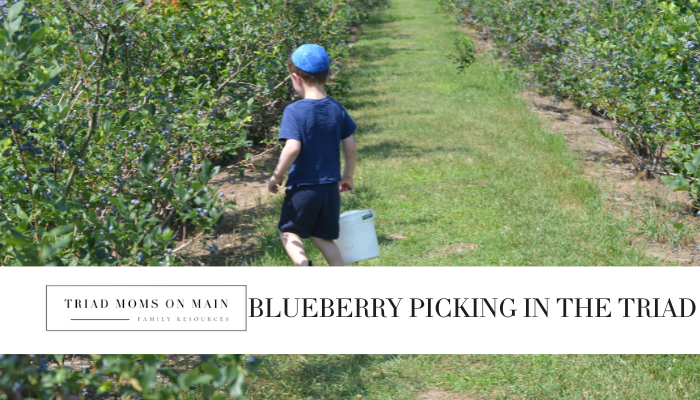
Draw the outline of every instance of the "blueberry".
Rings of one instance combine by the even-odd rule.
[[[247,362],[251,364],[256,364],[260,361],[259,360],[256,356],[250,356],[247,358]]]
[[[48,371],[47,365],[47,361],[45,357],[42,357],[40,360],[40,364],[38,370],[39,373],[42,373]]]

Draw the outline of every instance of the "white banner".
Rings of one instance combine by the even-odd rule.
[[[511,267],[251,268],[211,268],[26,268],[0,269],[0,320],[3,325],[0,352],[13,353],[411,353],[431,354],[462,353],[700,353],[700,289],[700,268],[549,268]],[[201,319],[177,321],[177,317]],[[227,317],[229,321],[205,319]]]

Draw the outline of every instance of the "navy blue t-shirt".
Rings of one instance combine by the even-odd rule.
[[[279,136],[279,140],[294,139],[301,142],[301,149],[299,154],[290,169],[286,186],[327,184],[341,181],[340,142],[353,134],[357,126],[342,105],[337,101],[328,96],[322,99],[303,99],[293,103],[285,108],[282,118]]]

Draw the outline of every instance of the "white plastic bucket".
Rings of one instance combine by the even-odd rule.
[[[370,209],[366,210],[356,210],[344,212],[340,216],[340,232],[339,237],[335,242],[339,247],[343,260],[346,265],[368,259],[379,257],[380,255],[378,242],[374,225],[374,212]]]

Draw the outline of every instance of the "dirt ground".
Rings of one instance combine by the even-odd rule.
[[[198,266],[230,266],[243,264],[256,256],[257,252],[255,241],[257,232],[255,221],[269,212],[271,208],[268,204],[270,194],[266,188],[280,154],[280,148],[269,148],[259,147],[251,150],[251,154],[263,154],[252,160],[253,168],[246,168],[242,177],[236,168],[224,169],[212,179],[210,186],[217,188],[217,194],[234,206],[233,209],[226,210],[221,222],[210,235],[202,236],[194,236],[184,242],[189,244],[182,249],[183,257],[189,265]],[[212,245],[218,246],[218,250],[206,249]],[[275,196],[282,196],[285,188],[280,188],[280,193]],[[179,241],[175,245],[180,246],[183,242]]]
[[[440,389],[432,389],[420,394],[417,398],[417,400],[476,400],[476,398],[470,396],[462,395],[452,392]]]

